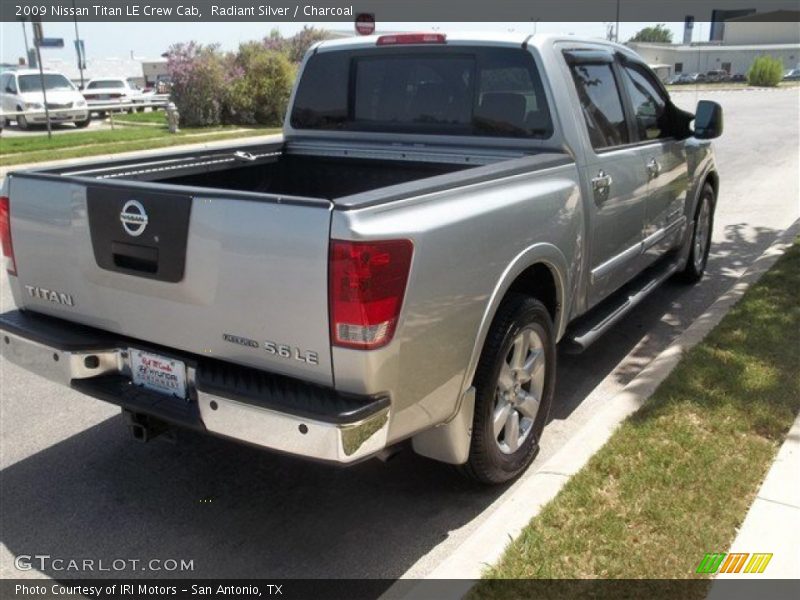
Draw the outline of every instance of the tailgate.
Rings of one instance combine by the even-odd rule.
[[[331,205],[325,200],[275,197],[253,194],[134,182],[100,181],[35,174],[16,174],[10,177],[11,227],[18,277],[9,277],[17,306],[165,346],[322,383],[332,385],[327,299],[327,269]]]

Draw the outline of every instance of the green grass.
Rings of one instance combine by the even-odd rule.
[[[726,552],[800,406],[800,261],[800,243],[796,243],[734,308],[704,341],[688,352],[646,405],[624,422],[607,443],[507,549],[499,564],[485,572],[485,578],[696,578],[695,569],[706,552]],[[508,597],[509,586],[484,580],[473,592],[475,597]],[[692,588],[702,597],[706,584]],[[767,547],[752,551],[772,551]]]
[[[4,138],[0,141],[0,166],[5,166],[59,159],[74,158],[166,147],[176,145],[263,135],[281,132],[276,128],[255,128],[243,130],[235,128],[184,128],[177,134],[170,134],[166,128],[144,127],[122,127],[114,130],[90,131],[61,134],[48,139],[46,135],[39,135]]]
[[[114,122],[119,122],[141,124],[153,124],[164,125],[166,122],[166,113],[162,110],[137,113],[126,113],[118,115],[114,114]]]

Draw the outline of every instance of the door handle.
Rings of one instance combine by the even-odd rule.
[[[613,182],[613,180],[611,176],[601,169],[598,172],[596,176],[591,179],[592,187],[596,197],[604,199],[608,196],[610,188]]]
[[[655,178],[659,176],[661,172],[661,166],[655,158],[651,158],[647,164],[647,170],[648,174],[651,179]]]

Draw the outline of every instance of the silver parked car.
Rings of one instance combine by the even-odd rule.
[[[227,147],[13,173],[6,178],[0,215],[12,292],[18,309],[0,316],[8,360],[86,394],[121,406],[136,439],[148,440],[171,426],[187,427],[266,448],[341,465],[385,455],[408,443],[419,454],[457,465],[480,482],[499,483],[517,476],[533,461],[555,394],[557,343],[576,352],[597,341],[670,276],[698,283],[706,266],[719,184],[710,140],[723,131],[720,105],[701,100],[695,115],[679,110],[643,59],[622,45],[568,36],[459,36],[429,33],[384,35],[323,42],[307,53],[289,103],[282,142],[234,143]]]
[[[136,104],[143,104],[145,100],[143,92],[136,84],[125,78],[96,78],[89,81],[82,91],[84,97],[91,111],[98,112],[102,117],[109,110],[113,110],[113,105],[126,105],[121,110],[132,112],[137,108],[129,105]]]

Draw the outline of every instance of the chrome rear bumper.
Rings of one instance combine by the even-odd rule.
[[[1,354],[10,362],[47,379],[120,406],[124,409],[172,423],[285,453],[336,463],[352,463],[379,452],[386,446],[390,407],[387,397],[354,397],[287,378],[223,363],[201,359],[115,336],[68,322],[19,311],[0,314]],[[149,350],[183,360],[187,366],[187,399],[183,400],[141,388],[131,383],[130,348]]]

